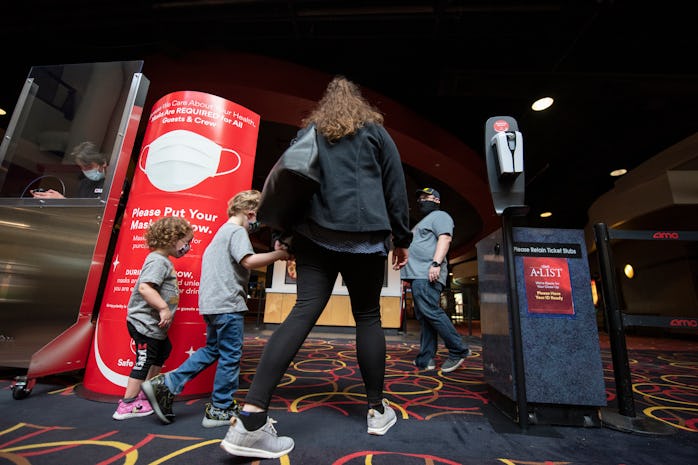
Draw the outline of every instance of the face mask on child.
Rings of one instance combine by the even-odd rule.
[[[190,247],[191,248],[189,243],[186,243],[184,246],[177,250],[176,256],[179,258],[187,254],[190,251]]]

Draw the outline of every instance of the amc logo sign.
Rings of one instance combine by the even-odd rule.
[[[670,322],[670,326],[673,327],[679,327],[698,328],[698,319],[672,319]]]
[[[678,233],[676,232],[665,232],[657,231],[659,232],[655,232],[652,236],[653,239],[678,239],[680,238]]]

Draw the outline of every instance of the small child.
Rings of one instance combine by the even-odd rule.
[[[174,217],[164,217],[152,223],[145,233],[145,238],[151,252],[146,257],[137,281],[134,286],[127,308],[127,329],[135,344],[137,360],[128,379],[125,393],[112,417],[117,420],[146,416],[153,413],[152,407],[141,390],[142,383],[160,373],[162,366],[172,350],[172,346],[167,334],[179,302],[179,291],[175,269],[169,257],[182,258],[190,249],[190,243],[193,238],[193,229],[185,219]]]
[[[257,190],[246,190],[238,193],[228,201],[228,221],[220,227],[203,254],[199,295],[199,312],[206,323],[206,345],[200,348],[176,369],[157,376],[143,383],[142,388],[157,416],[166,424],[171,423],[174,417],[172,405],[175,396],[181,393],[188,382],[208,367],[217,362],[210,404],[206,403],[202,426],[207,427],[229,426],[231,418],[238,406],[234,398],[239,386],[240,362],[244,337],[244,316],[247,311],[247,292],[251,270],[269,265],[278,260],[286,260],[290,258],[288,251],[277,241],[273,251],[258,253],[254,251],[248,232],[254,230],[261,193]]]

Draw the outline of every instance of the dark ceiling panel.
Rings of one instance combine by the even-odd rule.
[[[526,201],[531,207],[530,223],[534,226],[584,228],[590,204],[614,185],[608,171],[622,167],[631,169],[668,147],[698,131],[698,66],[693,57],[698,46],[693,15],[688,13],[686,1],[643,2],[611,0],[553,1],[281,1],[269,0],[147,1],[127,2],[119,0],[81,1],[34,0],[14,3],[4,9],[0,38],[6,50],[17,48],[14,60],[4,62],[1,79],[0,106],[11,111],[30,66],[70,62],[136,59],[159,53],[174,57],[190,50],[227,50],[264,55],[332,74],[345,74],[365,88],[381,93],[449,132],[483,156],[484,123],[490,116],[505,115],[515,117],[524,136],[527,187]],[[469,204],[455,198],[447,207],[467,225],[477,221]],[[528,109],[534,98],[549,92],[557,101],[549,111],[537,114]],[[406,169],[411,184],[436,183]],[[555,214],[545,221],[534,216],[548,209]]]

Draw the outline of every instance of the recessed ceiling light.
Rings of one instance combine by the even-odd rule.
[[[548,108],[553,104],[554,100],[553,98],[549,97],[546,97],[539,99],[534,102],[531,107],[534,111],[540,111],[544,110]]]
[[[542,212],[539,216],[542,218],[547,218],[552,216],[552,212],[548,211],[544,212]]]
[[[634,270],[632,266],[633,265],[627,264],[624,267],[624,272],[625,276],[629,279],[632,279],[634,276]]]
[[[610,172],[610,176],[616,177],[621,176],[627,173],[627,170],[625,169],[617,169]]]
[[[0,116],[3,116],[7,114],[7,113],[4,109],[0,108]]]

